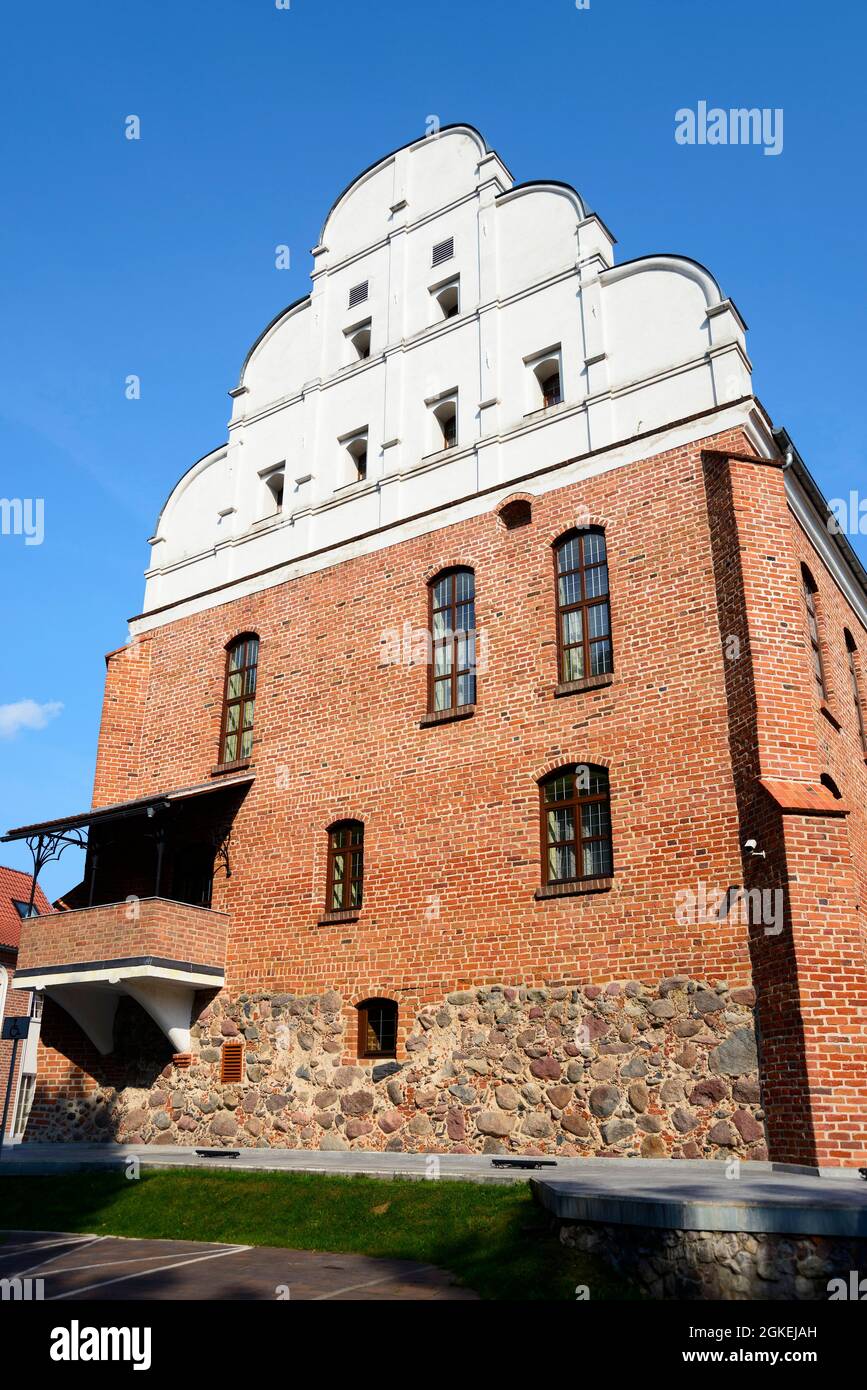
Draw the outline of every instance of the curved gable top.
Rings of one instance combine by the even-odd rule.
[[[360,189],[384,169],[392,167],[397,157],[405,152],[412,152],[432,143],[441,141],[457,135],[469,138],[475,146],[480,159],[489,154],[494,154],[477,128],[467,124],[456,123],[440,127],[436,134],[421,137],[402,145],[368,166],[347,185],[334,201],[324,220],[320,236],[320,246],[328,246],[329,229],[347,204]]]
[[[622,262],[602,272],[601,278],[604,284],[611,284],[637,274],[662,270],[681,275],[695,283],[703,292],[706,306],[710,308],[725,302],[725,298],[717,280],[703,264],[689,257],[671,253],[656,253]]]
[[[590,211],[577,191],[572,185],[558,180],[533,180],[514,185],[509,189],[498,195],[498,202],[503,203],[522,196],[539,192],[547,192],[562,196],[574,206],[578,219],[583,220],[590,215]]]
[[[163,539],[160,535],[160,528],[171,507],[198,476],[226,455],[227,447],[227,442],[223,442],[203,455],[190,466],[178,479],[167,496],[159,513],[153,539]]]
[[[299,297],[277,313],[258,335],[251,345],[246,355],[241,368],[237,390],[243,387],[246,370],[256,352],[269,336],[282,322],[290,317],[303,306],[307,306],[311,300],[309,294]]]

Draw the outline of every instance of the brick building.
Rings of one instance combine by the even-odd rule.
[[[334,203],[315,248],[311,294],[279,314],[251,347],[234,390],[228,442],[200,459],[176,484],[155,527],[143,612],[131,621],[129,644],[109,656],[92,810],[10,833],[21,838],[88,834],[85,879],[60,911],[24,923],[19,974],[46,996],[37,1093],[28,1138],[101,1137],[147,1142],[771,1158],[831,1166],[867,1162],[867,969],[864,931],[867,578],[794,447],[753,394],[743,319],[704,267],[670,254],[615,265],[611,233],[568,185],[517,183],[475,129],[458,125],[399,149],[361,174]]]
[[[34,1006],[33,990],[16,988],[14,978],[18,954],[21,923],[32,912],[38,914],[50,913],[52,907],[37,883],[31,905],[31,875],[0,865],[0,1020],[4,1025],[0,1043],[0,1133],[6,1138],[19,1138],[24,1131],[35,1090],[36,1041],[29,1039],[30,1028],[21,1026],[30,1017]],[[15,1032],[21,1037],[6,1037],[10,1029],[7,1020],[16,1022]]]

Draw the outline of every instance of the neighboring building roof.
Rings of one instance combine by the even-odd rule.
[[[27,872],[0,866],[0,947],[18,949],[22,917],[15,905],[16,901],[22,903],[26,906],[30,903],[31,877]],[[34,905],[40,913],[50,912],[52,906],[37,884]]]

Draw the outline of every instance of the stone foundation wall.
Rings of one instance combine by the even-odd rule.
[[[205,1007],[193,1028],[192,1061],[187,1071],[161,1061],[149,1085],[109,1084],[109,1074],[92,1078],[89,1087],[59,1087],[36,1104],[27,1135],[33,1140],[101,1139],[157,1144],[578,1155],[767,1159],[757,1073],[752,989],[708,984],[680,976],[649,987],[637,982],[571,988],[484,987],[455,993],[419,1011],[400,1060],[375,1064],[355,1060],[356,1010],[335,992],[303,997],[262,992],[217,997]],[[244,1039],[244,1081],[234,1086],[220,1085],[220,1052],[227,1039]]]
[[[867,1241],[855,1238],[829,1239],[817,1236],[788,1236],[764,1233],[665,1230],[623,1225],[562,1222],[559,1230],[562,1244],[599,1256],[653,1298],[687,1300],[718,1299],[728,1300],[821,1301],[859,1296],[853,1288],[852,1272],[867,1270]],[[830,1282],[842,1279],[844,1289]]]

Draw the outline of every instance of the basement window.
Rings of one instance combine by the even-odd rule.
[[[243,1065],[244,1043],[238,1040],[227,1040],[222,1046],[220,1077],[221,1084],[239,1084],[243,1078]]]
[[[372,998],[363,1001],[357,1006],[359,1027],[358,1036],[358,1057],[373,1059],[395,1057],[396,1053],[398,1007],[396,1002],[385,998]]]

